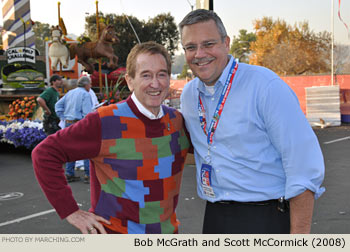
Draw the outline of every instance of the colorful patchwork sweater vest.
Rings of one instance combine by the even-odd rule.
[[[176,233],[178,229],[178,222],[175,211],[178,201],[180,187],[185,158],[189,147],[189,141],[185,133],[183,120],[181,114],[175,110],[163,106],[164,116],[158,120],[151,120],[142,115],[137,109],[130,98],[127,102],[109,106],[97,110],[101,120],[101,129],[102,135],[100,152],[97,158],[92,159],[94,166],[94,172],[102,190],[93,205],[95,213],[111,221],[113,225],[107,227],[121,233]]]
[[[177,233],[179,223],[176,217],[175,210],[178,203],[179,193],[185,159],[190,143],[185,131],[182,115],[176,110],[163,106],[164,115],[161,119],[151,120],[140,113],[132,100],[128,98],[126,102],[116,104],[101,108],[96,112],[88,114],[86,118],[59,132],[50,136],[42,142],[33,150],[32,157],[35,174],[46,196],[61,218],[65,218],[79,208],[73,196],[71,189],[66,183],[62,166],[64,162],[90,158],[91,190],[91,211],[113,223],[105,226],[111,231],[118,233]]]

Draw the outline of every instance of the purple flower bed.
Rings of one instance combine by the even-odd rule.
[[[10,122],[0,121],[0,142],[8,143],[13,145],[17,148],[18,147],[24,147],[28,149],[32,149],[45,138],[46,138],[46,134],[44,132],[42,122],[38,121],[32,121],[28,120],[18,119],[19,120],[8,121]]]

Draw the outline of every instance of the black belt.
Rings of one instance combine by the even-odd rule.
[[[282,197],[278,199],[267,200],[265,201],[250,202],[246,202],[230,201],[222,200],[224,201],[217,201],[211,204],[224,204],[235,205],[233,204],[242,205],[247,205],[260,206],[273,205],[277,205],[277,209],[281,212],[284,212],[288,210],[289,208],[289,201],[286,200]]]
[[[226,200],[214,202],[216,205],[216,203],[221,204],[239,204],[256,205],[267,205],[275,203],[278,203],[278,200],[277,199],[273,199],[273,200],[260,201],[254,202],[247,202],[231,201]]]

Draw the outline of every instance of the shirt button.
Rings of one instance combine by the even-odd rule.
[[[215,149],[216,149],[216,146],[212,147]]]
[[[225,195],[229,195],[228,191],[227,193],[226,191]]]
[[[212,101],[214,101],[214,98],[211,98]]]
[[[216,168],[216,172],[219,172],[221,170],[217,169]]]

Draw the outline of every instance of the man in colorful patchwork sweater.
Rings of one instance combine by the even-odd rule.
[[[76,227],[83,233],[177,233],[179,222],[176,217],[175,210],[178,202],[179,192],[185,160],[190,144],[189,139],[186,133],[182,116],[179,112],[161,104],[167,95],[170,83],[171,63],[170,57],[164,47],[154,42],[147,42],[135,46],[131,51],[127,60],[127,71],[126,78],[129,88],[133,93],[128,99],[120,103],[100,108],[75,124],[48,137],[33,150],[32,155],[34,170],[39,183],[48,199],[62,219],[66,218],[68,222]],[[62,167],[63,163],[81,159],[91,159],[91,209],[87,212],[80,209],[73,197],[71,188],[67,184]]]

